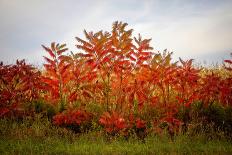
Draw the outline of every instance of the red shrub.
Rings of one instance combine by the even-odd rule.
[[[42,46],[46,51],[49,54],[49,58],[44,56],[46,63],[44,64],[45,70],[42,80],[43,84],[44,84],[43,89],[49,93],[45,96],[48,101],[53,103],[56,104],[59,102],[63,102],[65,97],[65,93],[67,93],[68,92],[67,87],[70,80],[72,76],[72,74],[70,74],[70,69],[71,65],[70,61],[73,59],[69,56],[64,55],[64,53],[69,49],[65,48],[66,44],[59,45],[54,42],[52,44],[51,42],[51,47]]]
[[[139,118],[137,118],[135,124],[136,124],[136,128],[139,129],[145,129],[146,127],[146,122],[143,120]]]
[[[200,89],[200,98],[203,103],[207,106],[215,101],[219,102],[220,87],[221,89],[222,76],[221,78],[218,74],[212,73],[210,74],[209,74],[202,78],[202,83]]]
[[[0,64],[0,113],[0,117],[1,117],[9,113],[12,113],[9,115],[15,115],[17,114],[13,111],[22,111],[25,104],[30,103],[34,100],[38,99],[40,95],[41,81],[40,72],[30,65],[26,64],[24,60],[19,61],[17,60],[15,65],[3,65],[3,63]]]
[[[108,112],[106,112],[100,117],[99,122],[104,128],[107,133],[114,135],[118,133],[122,130],[127,128],[127,125],[125,120],[121,115],[116,112],[113,111],[111,114]]]
[[[81,125],[83,123],[90,121],[92,116],[91,114],[85,111],[79,109],[77,110],[71,110],[65,111],[54,116],[53,118],[53,122],[54,124],[59,126],[74,125],[74,124],[77,125]]]

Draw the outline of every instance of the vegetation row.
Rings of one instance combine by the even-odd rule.
[[[44,70],[40,70],[22,60],[17,60],[16,64],[6,65],[0,62],[0,118],[13,119],[19,121],[28,117],[33,117],[38,113],[46,117],[56,126],[69,129],[76,133],[80,133],[87,132],[91,130],[102,131],[109,137],[123,136],[127,139],[132,135],[136,135],[139,139],[144,140],[148,133],[162,134],[163,132],[167,132],[172,140],[175,136],[181,133],[195,134],[198,133],[215,133],[208,136],[217,136],[217,133],[222,133],[227,139],[232,139],[232,60],[224,60],[222,67],[214,68],[197,67],[193,65],[193,59],[187,60],[180,59],[176,63],[171,59],[172,53],[165,50],[162,52],[154,52],[150,44],[151,39],[143,39],[139,34],[137,38],[132,36],[133,29],[127,29],[127,24],[120,22],[114,22],[112,28],[111,32],[101,31],[95,33],[84,31],[85,39],[76,37],[77,42],[76,46],[79,51],[74,53],[69,51],[65,44],[59,44],[54,42],[49,46],[41,45],[47,53],[45,57]]]

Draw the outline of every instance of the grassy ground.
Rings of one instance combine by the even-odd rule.
[[[84,134],[79,135],[71,132],[65,129],[58,128],[53,126],[46,120],[41,121],[37,120],[25,120],[22,122],[18,122],[6,120],[0,120],[0,154],[228,154],[232,154],[232,143],[222,139],[220,140],[207,140],[202,136],[197,136],[191,137],[183,135],[177,136],[174,142],[170,141],[168,137],[164,135],[165,136],[159,137],[161,136],[150,135],[146,138],[146,142],[144,143],[140,141],[135,138],[132,138],[127,141],[124,139],[119,137],[117,140],[107,140],[101,132],[92,132]]]

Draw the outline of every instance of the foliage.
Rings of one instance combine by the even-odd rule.
[[[5,115],[12,116],[18,116],[24,113],[31,113],[28,111],[24,111],[23,107],[24,109],[25,104],[29,104],[34,100],[38,99],[40,95],[41,82],[41,75],[40,71],[39,71],[30,65],[26,64],[24,59],[20,61],[18,60],[17,59],[16,64],[12,65],[5,65],[2,63],[0,63],[0,117],[4,117]]]
[[[69,69],[71,65],[71,64],[67,62],[71,59],[67,56],[63,54],[64,52],[68,50],[69,49],[65,48],[65,44],[60,45],[53,42],[50,48],[43,45],[42,46],[46,51],[49,55],[49,58],[44,56],[44,58],[46,61],[45,65],[44,63],[45,71],[42,80],[42,81],[45,85],[44,86],[44,90],[50,92],[44,97],[52,103],[56,105],[58,101],[59,102],[64,105],[66,93],[68,92],[67,87],[67,85],[70,79],[71,78],[69,73],[70,73]],[[63,110],[62,108],[61,111]]]
[[[114,135],[119,134],[120,130],[121,132],[122,130],[127,128],[127,125],[125,119],[116,112],[113,111],[111,115],[109,112],[106,112],[100,117],[99,122],[104,128],[106,132],[112,135]]]
[[[200,121],[200,126],[204,126],[204,122],[210,125],[206,128],[211,128],[223,131],[229,138],[231,129],[232,85],[231,60],[224,60],[224,64],[223,68],[216,68],[212,70],[202,67],[195,67],[193,64],[193,59],[187,60],[180,59],[174,63],[172,59],[172,52],[165,51],[156,53],[150,45],[151,39],[143,39],[140,34],[136,37],[133,36],[133,29],[127,29],[127,23],[115,21],[110,32],[105,31],[91,32],[84,31],[85,39],[76,37],[77,42],[76,46],[79,51],[75,53],[71,52],[67,53],[68,49],[65,44],[51,43],[50,47],[41,45],[48,55],[43,57],[45,58],[44,69],[40,71],[30,65],[26,64],[24,60],[17,61],[15,65],[5,65],[0,62],[0,117],[5,117],[19,115],[26,118],[26,115],[38,113],[50,118],[55,126],[61,126],[79,132],[83,130],[88,130],[92,124],[101,126],[107,134],[112,136],[119,135],[129,136],[131,131],[135,133],[139,139],[144,140],[147,135],[151,132],[163,133],[168,132],[172,139],[182,131],[183,134],[194,128]]]
[[[69,128],[75,132],[75,133],[79,133],[85,131],[90,128],[92,116],[92,114],[80,109],[75,109],[77,110],[68,110],[58,114],[53,117],[53,121],[54,125],[60,126],[63,127]]]

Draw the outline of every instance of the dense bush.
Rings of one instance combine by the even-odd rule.
[[[92,32],[83,31],[86,39],[77,38],[77,43],[76,47],[80,50],[78,53],[67,53],[68,49],[65,44],[58,44],[53,42],[50,47],[42,45],[48,56],[44,57],[46,62],[42,71],[40,71],[22,61],[17,61],[15,65],[6,65],[0,64],[0,117],[15,117],[22,111],[21,116],[32,115],[35,113],[41,113],[52,120],[54,125],[71,129],[78,133],[93,128],[103,128],[103,131],[112,136],[119,135],[129,136],[132,130],[142,141],[149,132],[168,132],[172,139],[176,134],[190,132],[196,133],[203,132],[209,132],[212,128],[212,132],[223,132],[224,135],[231,137],[231,130],[232,83],[231,60],[225,60],[222,68],[212,70],[201,67],[194,67],[192,59],[185,61],[181,59],[174,63],[171,58],[172,54],[166,50],[162,53],[158,52],[154,52],[150,44],[151,39],[142,39],[141,34],[136,37],[132,36],[133,29],[126,30],[128,24],[120,22],[114,22],[111,32],[104,31]]]

